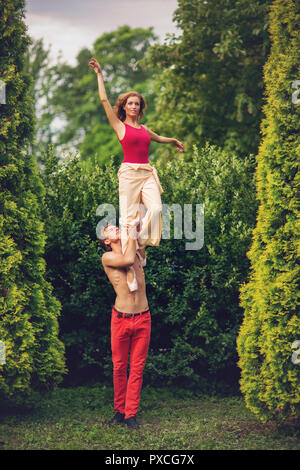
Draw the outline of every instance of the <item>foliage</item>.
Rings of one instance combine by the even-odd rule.
[[[171,383],[202,384],[204,388],[211,380],[220,380],[231,384],[237,382],[235,339],[241,320],[241,309],[238,305],[238,288],[241,282],[246,279],[248,261],[245,254],[248,249],[255,218],[254,179],[253,158],[247,157],[241,162],[238,157],[208,145],[200,151],[194,150],[192,161],[187,163],[183,155],[176,154],[164,169],[162,165],[157,166],[164,191],[163,202],[170,205],[177,204],[183,208],[183,204],[205,204],[205,242],[201,250],[185,251],[185,240],[174,239],[171,226],[171,239],[163,239],[159,247],[148,247],[147,252],[147,265],[145,269],[148,296],[153,319],[150,351],[145,372],[145,380],[154,383]],[[101,250],[96,240],[95,228],[100,219],[96,216],[96,208],[103,203],[112,204],[115,208],[118,222],[118,195],[117,164],[112,161],[106,168],[97,166],[87,168],[81,164],[80,158],[70,156],[62,165],[50,148],[45,164],[46,168],[43,178],[46,191],[43,210],[48,238],[46,257],[50,280],[55,287],[55,292],[63,304],[61,329],[72,380],[80,375],[82,382],[88,377],[111,376],[112,369],[110,345],[110,314],[114,299],[114,291],[106,277],[101,264]],[[195,212],[192,221],[195,228]]]
[[[51,48],[45,49],[42,38],[37,40],[31,37],[31,42],[28,47],[24,59],[24,72],[32,77],[30,88],[30,93],[34,101],[36,121],[34,138],[29,147],[29,152],[34,155],[39,165],[42,156],[47,150],[48,146],[55,142],[60,128],[57,123],[56,114],[56,110],[50,102],[53,91],[56,87],[60,76],[55,72],[55,68],[50,65],[50,52]],[[58,57],[58,64],[61,58]]]
[[[150,48],[145,59],[140,63],[156,68],[154,85],[155,109],[147,124],[160,134],[172,136],[184,141],[187,152],[191,155],[195,142],[199,146],[203,146],[206,140],[240,156],[251,153],[256,153],[259,142],[259,134],[258,130],[261,119],[263,84],[263,75],[262,68],[269,51],[269,38],[267,33],[269,0],[211,0],[207,2],[196,0],[178,0],[178,7],[174,15],[174,20],[181,32],[178,36],[170,35],[163,45],[157,44]],[[169,148],[165,147],[158,150],[160,157],[167,160],[170,156]]]
[[[259,204],[256,227],[253,232],[252,246],[248,253],[251,269],[249,280],[241,287],[241,304],[246,311],[238,339],[239,364],[241,368],[241,389],[245,396],[247,406],[262,420],[275,417],[279,419],[285,419],[291,414],[299,417],[300,405],[300,386],[299,365],[292,362],[292,343],[300,338],[299,295],[299,220],[297,201],[299,186],[300,126],[299,122],[300,106],[292,103],[292,82],[299,78],[300,48],[299,26],[300,20],[300,4],[289,0],[275,0],[271,8],[270,17],[271,54],[264,68],[266,90],[265,117],[261,126],[263,138],[257,157],[256,179]]]
[[[33,138],[34,126],[33,103],[29,91],[32,84],[30,76],[23,71],[25,51],[30,41],[23,21],[24,11],[24,1],[8,0],[0,4],[0,22],[1,52],[0,63],[1,77],[6,87],[6,103],[0,105],[0,247],[0,340],[4,342],[6,351],[4,361],[0,366],[0,394],[19,398],[30,392],[32,387],[50,387],[60,382],[65,371],[63,343],[58,339],[58,323],[57,318],[60,312],[60,304],[52,294],[52,287],[45,279],[45,263],[44,258],[45,234],[40,215],[40,206],[43,190],[35,159],[25,150]]]

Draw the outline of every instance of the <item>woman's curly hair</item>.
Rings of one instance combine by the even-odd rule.
[[[126,113],[124,109],[125,103],[126,105],[127,99],[131,96],[137,96],[140,100],[140,109],[138,117],[138,120],[142,118],[144,114],[144,111],[147,107],[145,99],[141,93],[134,91],[129,91],[129,92],[121,94],[118,98],[117,100],[114,108],[118,118],[123,122],[126,118]]]

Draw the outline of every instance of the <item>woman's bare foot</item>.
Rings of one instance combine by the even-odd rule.
[[[146,266],[146,253],[145,248],[141,248],[137,250],[137,253],[140,259],[142,266]]]

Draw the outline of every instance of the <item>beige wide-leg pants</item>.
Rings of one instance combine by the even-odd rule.
[[[122,252],[124,253],[127,247],[128,239],[128,229],[132,226],[140,224],[140,229],[136,243],[136,249],[143,248],[146,246],[156,246],[160,244],[162,229],[162,208],[161,195],[163,191],[155,168],[148,164],[122,163],[118,172],[119,186],[119,195],[120,223]],[[132,267],[128,273],[127,278],[128,286],[131,291],[138,290],[135,273]]]

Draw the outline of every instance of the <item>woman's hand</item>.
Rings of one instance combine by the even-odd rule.
[[[173,144],[177,149],[178,150],[181,152],[185,151],[184,150],[184,147],[182,143],[176,139],[173,139],[173,143],[172,141]]]
[[[91,59],[88,65],[98,74],[98,73],[102,73],[102,71],[99,63],[95,58],[91,58]]]

